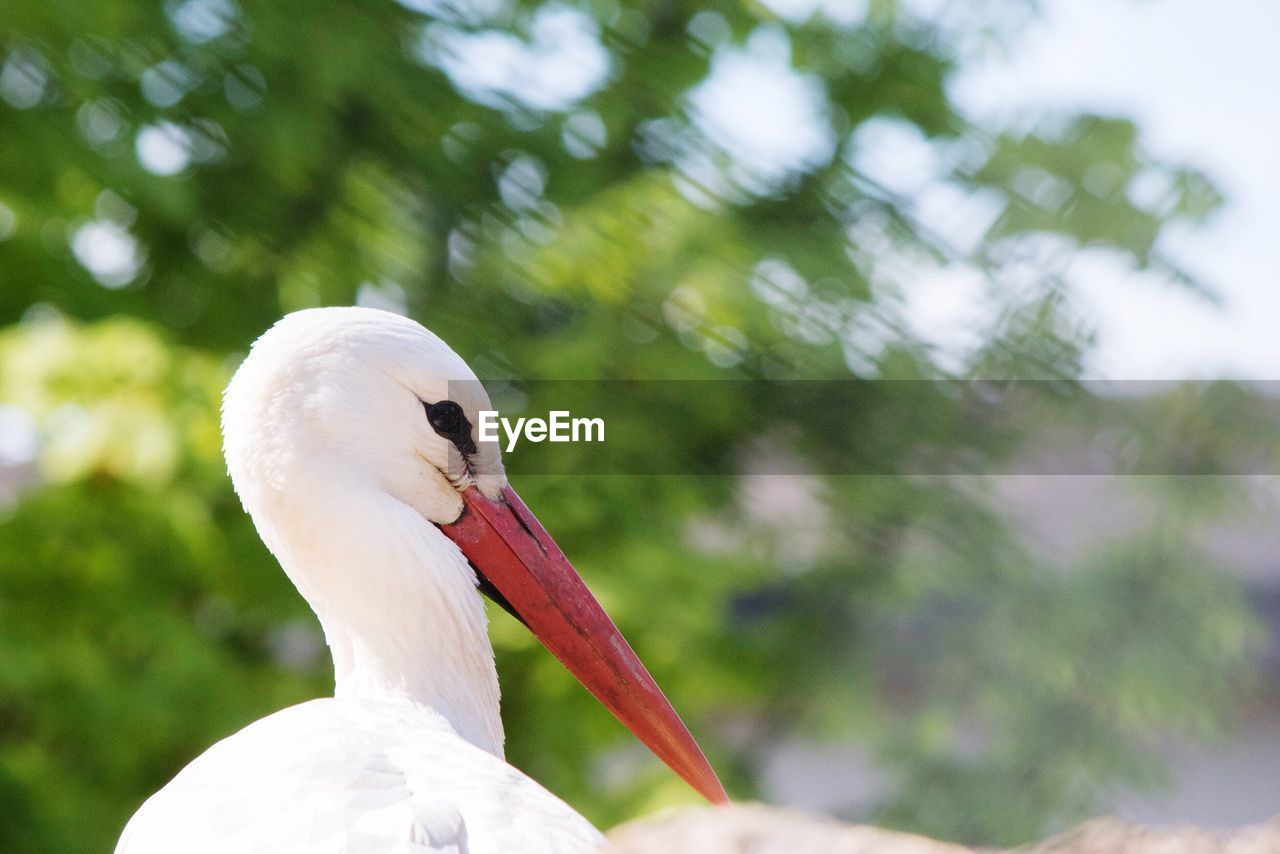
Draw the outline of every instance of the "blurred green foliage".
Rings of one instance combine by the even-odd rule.
[[[1080,374],[1090,335],[1073,314],[1062,276],[1081,251],[1101,251],[1209,294],[1160,250],[1168,225],[1203,221],[1220,201],[1204,175],[1152,157],[1124,118],[1054,115],[1015,129],[978,126],[955,107],[946,84],[959,68],[1014,38],[1034,3],[1003,0],[924,20],[894,0],[874,0],[863,15],[777,13],[765,2],[446,0],[169,0],[165,2],[7,0],[0,9],[0,327],[0,403],[30,420],[38,440],[39,482],[0,520],[0,848],[34,852],[106,850],[135,806],[208,744],[282,705],[327,692],[332,680],[317,628],[243,516],[222,472],[217,439],[217,395],[247,344],[286,310],[356,301],[399,304],[447,339],[485,378],[1050,378],[1069,383]],[[785,736],[855,737],[894,772],[895,788],[875,812],[852,816],[978,843],[1018,842],[1089,809],[1100,786],[1153,782],[1153,732],[1213,733],[1228,719],[1245,684],[1250,622],[1235,590],[1186,551],[1184,525],[1200,505],[1174,500],[1159,523],[1065,571],[1021,540],[972,479],[905,477],[736,478],[743,449],[715,449],[728,413],[706,411],[690,405],[655,415],[655,430],[716,452],[710,477],[532,476],[518,483],[702,739],[735,795],[753,795],[768,747]],[[511,759],[602,824],[692,795],[655,763],[636,757],[625,733],[515,624],[494,615]],[[766,163],[717,131],[698,93],[733,56],[779,57],[812,96],[816,142],[802,158]],[[905,321],[903,283],[936,270],[977,273],[989,291],[990,318],[963,364],[944,363]],[[928,191],[969,207],[967,238],[937,229],[924,191],[894,185],[865,161],[910,146],[928,153]],[[866,430],[885,436],[932,413],[883,407],[868,393]],[[801,435],[781,449],[823,469],[824,443]],[[1016,454],[1019,442],[994,435],[979,451],[993,463]]]

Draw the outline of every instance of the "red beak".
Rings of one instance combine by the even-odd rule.
[[[709,801],[719,804],[728,803],[727,795],[699,747],[663,694],[566,557],[509,485],[495,502],[472,486],[463,493],[464,511],[456,522],[441,527],[513,612],[583,685],[663,761]]]

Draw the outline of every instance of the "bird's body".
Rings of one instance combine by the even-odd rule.
[[[604,838],[567,805],[504,761],[498,685],[477,570],[492,591],[625,723],[707,796],[722,799],[723,791],[675,713],[544,530],[506,483],[496,445],[475,445],[471,425],[488,400],[469,368],[443,341],[409,319],[369,309],[318,309],[291,314],[261,337],[227,389],[223,418],[224,446],[233,483],[265,542],[319,618],[335,663],[335,698],[305,703],[271,715],[212,746],[144,804],[124,830],[116,854],[279,852],[365,854],[380,852],[574,852],[602,850]]]
[[[509,764],[463,740],[435,711],[408,703],[331,698],[310,701],[263,718],[209,749],[145,804],[122,837],[119,850],[131,854],[256,852],[280,854],[454,852],[472,854],[595,852],[605,847],[601,835],[565,803]]]

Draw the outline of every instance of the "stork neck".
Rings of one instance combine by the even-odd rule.
[[[415,703],[440,713],[461,737],[499,757],[503,757],[503,733],[499,707],[499,690],[483,602],[477,590],[474,571],[452,541],[412,508],[379,491],[366,502],[349,495],[325,522],[305,526],[293,548],[277,551],[287,572],[319,616],[334,659],[336,697]]]

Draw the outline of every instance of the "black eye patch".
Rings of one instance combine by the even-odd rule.
[[[472,427],[462,407],[452,400],[442,400],[435,403],[423,402],[429,424],[437,434],[451,441],[463,456],[471,455],[477,451],[471,436]]]

